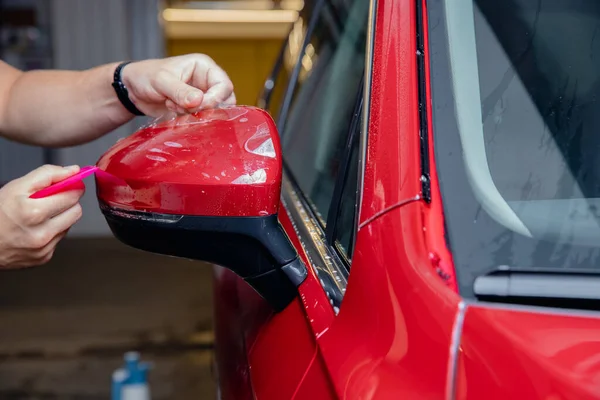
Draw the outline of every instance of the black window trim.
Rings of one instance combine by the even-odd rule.
[[[427,108],[426,77],[426,61],[424,37],[423,0],[416,0],[416,24],[417,28],[416,37],[417,55],[416,60],[417,64],[418,84],[419,118],[420,141],[421,175],[421,187],[422,197],[425,202],[431,203],[431,181],[429,155],[429,138]]]
[[[337,176],[333,194],[328,213],[328,217],[326,223],[326,237],[332,244],[335,236],[335,227],[337,222],[339,207],[341,203],[343,188],[350,164],[351,149],[355,139],[357,127],[360,121],[361,117],[360,113],[362,108],[363,100],[362,94],[363,92],[364,72],[360,87],[352,114],[352,120],[349,129],[348,134],[344,148],[344,153],[339,168],[339,172]]]
[[[270,104],[271,98],[276,82],[278,74],[284,63],[284,57],[285,51],[288,45],[290,35],[292,31],[293,27],[288,31],[288,33],[285,40],[283,40],[275,63],[269,75],[265,81],[262,90],[258,97],[257,102],[257,106],[263,109],[267,109]]]
[[[376,24],[378,4],[378,0],[370,0],[369,17],[369,25],[367,29],[367,43],[364,74],[366,78],[364,84],[363,97],[363,108],[362,127],[359,142],[359,150],[358,183],[357,187],[358,193],[356,210],[354,234],[352,240],[351,248],[354,250],[360,221],[363,197],[367,147],[368,145],[368,131],[370,120],[370,112],[373,74],[372,73]]]
[[[357,182],[347,182],[353,147],[357,138],[360,134],[360,124],[362,116],[362,108],[364,100],[363,95],[364,85],[363,87],[364,77],[364,73],[357,98],[349,131],[339,172],[336,181],[332,198],[329,209],[325,232],[327,241],[330,245],[335,246],[337,250],[342,256],[349,268],[352,251],[352,238],[349,248],[344,250],[339,246],[337,229],[339,224],[337,224],[345,185],[350,184],[354,185],[358,190]],[[356,218],[356,211],[357,203],[354,203],[355,213],[354,218]],[[354,235],[354,228],[351,234],[351,239]],[[352,225],[356,226],[355,220]]]
[[[297,82],[300,72],[302,66],[301,62],[302,56],[309,42],[316,25],[319,19],[320,13],[326,0],[316,0],[315,6],[308,22],[305,36],[297,59],[286,87],[283,100],[279,111],[276,123],[280,137],[282,137],[285,127],[285,123],[293,95],[293,90]],[[282,50],[285,51],[285,45]]]

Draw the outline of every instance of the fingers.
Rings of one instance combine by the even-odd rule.
[[[199,111],[204,108],[213,108],[211,107],[206,107],[202,106],[194,108],[188,109],[187,110],[179,106],[169,99],[165,101],[166,108],[172,112],[179,114],[192,113]],[[226,100],[215,105],[219,106],[223,105],[224,106],[232,106],[236,104],[236,97],[234,93],[232,93],[227,100]]]
[[[128,87],[136,105],[148,115],[158,115],[166,109],[180,114],[191,113],[204,109],[211,108],[221,105],[234,105],[236,101],[231,80],[222,68],[218,66],[214,60],[204,54],[190,54],[157,60],[147,60],[133,63],[123,70],[123,79]]]
[[[82,185],[74,185],[71,190],[60,193],[41,199],[30,199],[29,195],[34,189],[41,189],[54,182],[69,176],[75,168],[68,169],[52,166],[45,166],[17,180],[10,182],[0,189],[0,268],[19,268],[42,264],[50,260],[59,241],[64,237],[66,233],[82,216],[82,210],[79,201],[83,193]]]
[[[75,189],[59,193],[53,195],[42,199],[27,199],[23,204],[24,208],[23,213],[28,218],[24,221],[30,226],[35,226],[68,210],[77,204],[85,192],[83,189]]]
[[[204,98],[201,105],[202,108],[210,108],[224,102],[230,98],[233,93],[233,84],[225,71],[221,68],[208,56],[202,56],[195,59],[196,66],[193,71],[192,84],[205,90]]]
[[[82,215],[82,209],[81,204],[77,203],[67,210],[60,214],[48,220],[46,228],[53,234],[67,230],[77,222],[78,222]]]
[[[59,233],[52,238],[47,244],[37,251],[32,252],[32,259],[28,266],[39,265],[45,264],[50,261],[53,256],[55,251],[58,244],[67,234],[68,230],[66,230]]]
[[[55,183],[65,179],[79,172],[79,166],[62,167],[53,165],[44,165],[32,171],[28,174],[18,180],[20,185],[25,186],[28,195],[32,194],[37,191],[47,187]]]
[[[37,251],[44,248],[52,241],[54,237],[62,232],[70,229],[82,216],[82,207],[77,203],[64,212],[35,226],[22,226],[22,230],[20,231],[21,239],[14,244],[24,251]]]
[[[158,75],[155,82],[157,91],[164,95],[181,109],[170,107],[174,111],[178,112],[208,108],[212,108],[225,101],[230,101],[233,93],[233,84],[223,69],[218,66],[214,60],[204,54],[191,54],[185,56],[172,59],[170,64]],[[174,71],[185,71],[178,74]]]
[[[68,231],[82,216],[82,210],[80,205],[76,204],[65,212],[49,220],[35,228],[26,230],[24,238],[17,244],[13,250],[20,254],[19,261],[14,263],[13,267],[24,267],[45,264],[52,258],[56,246],[61,239],[65,236]]]
[[[37,199],[30,199],[28,196],[38,190],[43,189],[74,174],[79,171],[79,167],[75,166],[66,168],[52,165],[45,165],[33,171],[16,181],[15,184],[10,186],[11,194],[15,198],[13,214],[9,216],[20,226],[25,227],[34,227],[39,225],[51,218],[62,213],[77,204],[84,192],[85,186],[80,182],[74,185],[68,190],[45,198]]]
[[[236,105],[236,97],[234,93],[233,93],[221,104],[232,106],[232,105]]]
[[[185,114],[186,112],[187,111],[183,108],[175,104],[172,100],[168,99],[165,101],[165,105],[169,110],[178,114]]]
[[[173,73],[166,70],[164,70],[159,73],[154,81],[155,89],[173,103],[173,105],[180,107],[183,109],[189,109],[199,107],[202,103],[204,98],[204,94],[201,90],[190,85],[183,81]]]

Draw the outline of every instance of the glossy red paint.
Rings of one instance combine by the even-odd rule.
[[[329,381],[329,376],[325,365],[317,349],[313,357],[313,358],[309,368],[306,372],[301,384],[298,386],[292,399],[295,400],[333,400],[338,398]]]
[[[237,369],[221,378],[221,387],[233,386],[224,399],[235,399],[237,389],[245,399],[249,389],[257,400],[285,399],[439,399],[448,398],[465,399],[600,399],[600,360],[600,314],[570,315],[552,310],[535,309],[519,310],[467,304],[464,323],[460,323],[461,298],[457,293],[451,254],[445,243],[442,202],[434,156],[433,125],[428,127],[432,196],[429,205],[416,197],[421,191],[416,49],[416,2],[409,0],[377,0],[370,115],[359,229],[348,285],[339,315],[335,316],[312,268],[299,290],[300,298],[278,315],[271,314],[262,298],[236,277],[235,292],[236,303],[220,307],[226,323],[220,326],[218,341],[235,344],[219,357],[231,356],[228,367]],[[281,208],[278,218],[307,267],[311,265],[287,213]],[[457,358],[452,357],[455,341],[460,340]],[[431,125],[431,104],[427,104],[427,111]],[[232,286],[221,278],[216,284]],[[430,53],[426,42],[425,57]]]
[[[378,1],[376,26],[372,67],[372,84],[367,146],[360,220],[361,224],[375,215],[400,203],[415,197],[421,193],[420,180],[418,93],[416,55],[416,30],[414,1]]]
[[[279,139],[273,120],[265,111],[251,107],[231,107],[204,111],[194,115],[181,116],[149,126],[118,142],[98,162],[98,167],[126,181],[127,186],[97,177],[99,199],[116,208],[171,214],[215,216],[255,216],[275,214],[278,208],[281,179],[281,157]]]
[[[314,335],[318,339],[323,333],[327,331],[333,322],[335,317],[333,310],[325,293],[313,268],[309,268],[307,278],[299,288],[299,294],[304,306],[307,320],[310,325]],[[290,219],[288,215],[283,208],[279,214],[279,219],[283,227],[287,233],[295,248],[299,250],[299,254],[306,266],[311,266],[310,261],[304,251]]]
[[[415,1],[379,0],[378,5],[372,71],[373,75],[367,153],[360,218],[361,225],[376,215],[380,215],[359,229],[349,282],[340,313],[318,342],[338,397],[349,399],[443,398],[448,382],[448,363],[452,337],[452,329],[460,298],[439,276],[431,265],[432,241],[426,223],[436,220],[432,208],[416,198],[421,191],[416,49],[416,16]]]
[[[315,396],[314,389],[327,386],[328,378],[321,364],[315,366],[315,355],[317,351],[315,336],[310,327],[300,299],[296,300],[281,313],[274,314],[269,306],[247,283],[227,270],[217,268],[215,276],[215,302],[217,306],[216,346],[219,363],[219,377],[223,400],[233,400],[251,398],[262,400],[292,399],[295,393],[302,394],[307,390],[313,393],[313,399],[330,398]]]
[[[600,398],[600,313],[577,313],[549,309],[533,308],[521,310],[473,305],[466,310],[455,387],[456,399],[553,399],[574,399],[583,400]]]
[[[440,278],[432,267],[430,245],[424,232],[425,216],[432,211],[419,201],[407,202],[402,207],[394,208],[396,204],[415,198],[420,192],[420,177],[418,109],[414,2],[380,0],[377,21],[378,27],[385,27],[376,33],[371,108],[361,219],[362,224],[377,214],[381,215],[359,230],[350,280],[339,316],[334,316],[313,270],[299,289],[302,300],[302,310],[320,351],[319,358],[323,360],[316,372],[313,362],[295,396],[322,398],[322,382],[328,378],[337,397],[347,399],[386,399],[409,398],[442,398],[446,390],[451,336],[459,298]],[[303,329],[278,330],[272,319],[263,323],[252,350],[250,361],[252,377],[256,398],[270,398],[274,392],[289,394],[289,386],[283,380],[271,377],[268,384],[262,382],[267,371],[278,370],[285,362],[279,356],[295,357],[297,351],[290,347],[280,350],[267,346],[277,335],[294,336]],[[310,265],[287,214],[280,212],[280,221],[305,262]],[[279,398],[290,398],[281,394]],[[273,331],[278,334],[264,334]]]
[[[345,399],[398,399],[403,398],[442,399],[447,381],[447,368],[453,321],[459,297],[432,272],[423,237],[420,203],[413,203],[387,213],[360,230],[347,290],[340,313],[329,330],[318,341],[338,396]]]
[[[283,311],[273,316],[263,327],[248,355],[253,389],[258,400],[269,400],[292,399],[297,387],[301,384],[312,362],[316,349],[316,343],[307,323],[301,302],[297,299]]]

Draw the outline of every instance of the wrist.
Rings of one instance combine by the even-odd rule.
[[[135,69],[137,62],[129,62],[126,66],[122,67],[121,72],[121,80],[128,89],[131,96],[131,90],[129,89],[133,86],[132,77],[134,74],[132,71]],[[117,63],[115,66],[115,70],[120,64],[122,63]]]
[[[130,66],[131,62],[120,62],[116,67],[113,75],[113,79],[112,86],[115,92],[118,99],[123,107],[130,113],[134,115],[140,116],[144,116],[144,113],[139,110],[131,98],[131,94],[129,90],[128,84],[125,82],[130,82],[128,77],[132,75],[124,74],[125,69]]]
[[[107,64],[85,71],[81,87],[91,89],[86,91],[87,95],[87,100],[91,107],[90,112],[94,114],[99,114],[105,117],[109,122],[109,126],[117,127],[129,121],[133,116],[123,106],[116,95],[112,84],[115,70],[119,62]]]

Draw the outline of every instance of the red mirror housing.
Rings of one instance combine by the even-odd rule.
[[[101,157],[97,164],[99,168],[126,181],[128,187],[113,181],[100,181],[98,187],[98,198],[108,205],[128,210],[184,215],[213,216],[261,216],[277,214],[279,203],[282,165],[279,138],[274,122],[266,112],[256,108],[244,107],[206,110],[196,115],[182,116],[151,125],[120,141]]]
[[[98,202],[112,231],[117,238],[128,245],[151,252],[205,261],[229,268],[245,280],[278,311],[286,307],[297,295],[297,288],[307,276],[306,269],[279,223],[277,215],[281,190],[282,164],[279,137],[273,120],[265,111],[252,107],[227,107],[159,121],[118,142],[101,157],[96,166],[110,174],[96,174]]]

